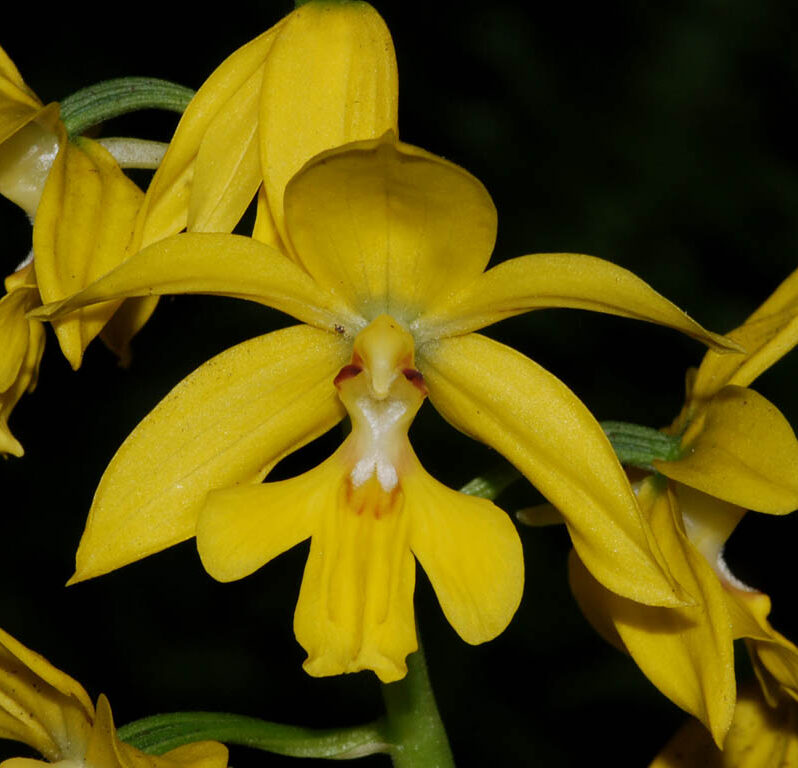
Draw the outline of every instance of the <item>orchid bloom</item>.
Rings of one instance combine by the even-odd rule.
[[[390,132],[378,140],[357,142],[320,154],[287,184],[283,207],[273,211],[286,253],[241,236],[188,233],[149,246],[83,292],[39,313],[57,318],[93,302],[164,293],[207,293],[248,299],[285,311],[305,323],[247,341],[213,358],[179,384],[142,422],[122,445],[101,481],[78,552],[73,583],[102,574],[194,536],[206,570],[222,582],[245,577],[283,551],[310,537],[311,546],[295,617],[295,635],[309,654],[304,668],[315,676],[372,669],[386,682],[405,675],[405,656],[416,648],[413,606],[414,555],[426,570],[449,622],[468,643],[493,639],[509,622],[522,596],[523,564],[519,538],[507,515],[490,502],[452,491],[424,472],[406,436],[413,418],[426,396],[453,426],[500,451],[564,512],[575,546],[596,577],[610,589],[645,604],[679,606],[684,600],[663,562],[608,440],[585,406],[555,377],[518,352],[472,331],[521,312],[552,306],[590,309],[669,325],[723,350],[730,343],[704,330],[630,272],[594,257],[570,254],[537,254],[513,259],[483,273],[494,245],[497,221],[492,199],[478,180],[454,164],[401,142]],[[261,483],[276,463],[349,415],[353,429],[338,450],[318,467],[287,481]]]
[[[25,282],[26,294],[0,299],[0,347],[8,330],[22,328],[26,312],[41,302],[53,302],[77,292],[142,247],[182,230],[231,232],[257,193],[258,209],[254,236],[279,248],[281,235],[271,210],[281,208],[284,188],[289,178],[316,153],[349,141],[376,137],[397,126],[398,82],[393,44],[385,24],[371,6],[364,2],[332,3],[312,1],[302,6],[226,59],[201,87],[187,108],[146,196],[124,175],[112,156],[97,142],[81,137],[68,140],[55,103],[45,107],[24,82],[6,53],[0,49],[0,192],[24,209],[34,223],[35,270],[11,281],[14,285]],[[79,368],[86,346],[97,335],[125,361],[129,356],[128,342],[150,317],[157,300],[148,297],[85,309],[53,324],[62,349],[73,368]],[[23,390],[31,387],[31,360],[40,360],[45,338],[38,321],[29,321],[30,354],[17,345],[15,355],[0,362],[0,426],[0,451],[22,456],[22,448],[5,423]],[[18,379],[7,374],[9,370],[20,372]]]
[[[55,128],[58,111],[57,105],[44,106],[24,82],[18,71],[4,50],[0,47],[0,193],[20,205],[31,218],[35,215],[47,175],[58,150]],[[8,428],[8,418],[22,395],[35,387],[45,339],[44,329],[40,321],[26,319],[26,313],[41,303],[33,268],[27,265],[5,279],[6,295],[0,298],[0,347],[4,351],[0,357],[0,454],[23,455],[24,449]]]
[[[81,289],[122,261],[143,194],[123,173],[111,155],[98,143],[82,138],[67,140],[66,131],[58,116],[58,104],[43,105],[25,83],[7,54],[0,48],[0,193],[21,207],[34,223],[32,254],[6,282],[6,294],[0,301],[0,340],[4,352],[0,367],[0,452],[21,456],[24,450],[8,429],[7,418],[22,393],[34,387],[45,340],[39,321],[27,319],[26,312],[42,303],[57,300]],[[79,367],[86,345],[107,325],[118,305],[116,303],[77,313],[66,321],[53,324],[62,350],[74,368]],[[105,338],[113,348],[114,330]]]
[[[3,768],[35,768],[54,762],[66,768],[225,768],[227,764],[227,749],[221,744],[209,741],[197,742],[172,750],[159,757],[148,755],[120,741],[117,735],[108,701],[104,695],[100,695],[95,709],[87,693],[79,683],[53,666],[43,657],[24,646],[0,629],[0,738],[22,742],[37,751],[45,760],[38,760],[28,757],[11,758],[0,763]]]
[[[681,458],[653,463],[658,473],[639,481],[638,498],[672,574],[694,600],[694,604],[663,610],[642,605],[608,591],[589,575],[576,552],[571,554],[571,587],[585,615],[608,640],[628,651],[649,679],[675,703],[702,721],[720,747],[733,720],[736,692],[733,659],[733,640],[746,637],[755,667],[774,675],[790,696],[798,697],[798,647],[771,627],[766,618],[770,612],[770,598],[736,579],[723,559],[723,547],[747,509],[769,514],[785,514],[798,507],[798,441],[790,425],[774,405],[746,386],[798,343],[798,271],[794,272],[744,324],[727,335],[746,349],[746,354],[721,356],[709,350],[697,371],[689,372],[687,402],[673,425],[664,431],[681,436]]]

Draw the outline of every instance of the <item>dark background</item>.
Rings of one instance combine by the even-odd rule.
[[[708,327],[722,332],[738,325],[796,266],[798,182],[795,111],[798,57],[791,48],[796,15],[788,2],[669,2],[667,10],[627,3],[375,3],[393,32],[400,69],[401,137],[465,166],[487,185],[499,210],[498,260],[530,252],[563,251],[591,253],[630,268]],[[19,404],[10,423],[28,454],[0,463],[0,625],[81,681],[93,697],[107,692],[119,724],[156,712],[186,709],[226,710],[319,727],[352,724],[380,714],[379,686],[371,673],[317,681],[305,675],[290,625],[307,547],[294,549],[244,581],[222,586],[203,573],[192,541],[91,582],[64,590],[94,488],[108,460],[128,432],[182,376],[225,347],[291,322],[274,312],[235,300],[182,296],[166,300],[134,343],[134,365],[123,372],[99,343],[91,346],[81,371],[72,374],[50,334],[38,390]],[[521,531],[528,571],[524,600],[508,631],[491,644],[470,648],[448,626],[420,569],[416,605],[434,685],[459,766],[504,765],[576,766],[600,754],[620,766],[645,766],[685,717],[647,682],[631,661],[602,643],[577,612],[566,583],[567,536],[560,528]],[[286,2],[182,6],[179,17],[168,3],[145,2],[126,7],[67,4],[44,11],[36,4],[18,6],[16,22],[3,24],[0,41],[32,88],[47,102],[108,76],[159,76],[197,88],[223,58],[291,10]],[[668,423],[680,408],[685,368],[701,361],[701,345],[666,329],[581,312],[553,310],[503,322],[489,333],[518,347],[562,378],[601,419],[620,419],[656,426]],[[768,518],[751,513],[730,542],[727,559],[739,576],[774,596],[774,625],[798,638],[793,564],[798,525],[792,518]],[[454,432],[426,405],[412,435],[421,460],[441,479],[456,488],[493,461],[490,452]],[[30,227],[20,211],[0,200],[1,272],[10,273],[30,247]],[[798,424],[795,353],[760,378],[755,387]],[[147,115],[110,121],[101,133],[167,139],[177,120],[171,115]],[[291,760],[238,749],[234,765],[290,765]],[[539,498],[521,483],[500,501],[510,511]],[[296,471],[337,442],[332,434],[283,471]],[[20,754],[16,746],[3,744],[3,754]]]

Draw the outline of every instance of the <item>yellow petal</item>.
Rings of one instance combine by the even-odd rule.
[[[407,673],[405,657],[417,649],[413,602],[415,563],[408,542],[409,515],[404,508],[402,490],[393,496],[391,509],[384,514],[376,514],[371,508],[364,511],[350,502],[345,474],[347,468],[337,453],[328,462],[338,467],[337,482],[330,483],[323,507],[316,511],[317,519],[294,618],[294,629],[297,639],[309,655],[302,667],[312,676],[326,676],[371,669],[386,683],[400,679]],[[334,476],[323,465],[315,470]],[[365,493],[372,486],[366,482]]]
[[[704,557],[723,581],[729,578],[730,574],[723,558],[723,548],[745,513],[745,509],[680,483],[672,483],[670,487],[677,498],[686,532],[691,543]]]
[[[216,742],[197,742],[168,752],[162,756],[148,755],[119,740],[108,701],[104,695],[99,695],[96,716],[82,763],[93,768],[175,768],[179,766],[187,768],[225,768],[227,764],[227,748]]]
[[[767,619],[771,609],[771,601],[767,595],[739,584],[726,584],[727,603],[732,620],[735,638],[745,638],[756,669],[763,667],[766,672],[786,692],[798,700],[798,648],[784,636],[772,627]],[[765,691],[774,687],[762,680]]]
[[[234,235],[185,233],[158,242],[135,254],[110,273],[87,288],[61,302],[44,307],[31,313],[36,317],[59,318],[80,307],[110,299],[178,293],[204,293],[248,299],[282,310],[300,319],[341,334],[352,334],[364,323],[348,313],[333,296],[319,287],[302,269],[285,256],[250,238]]]
[[[369,320],[386,312],[414,331],[413,320],[437,298],[469,282],[484,269],[492,251],[496,230],[496,213],[490,197],[480,182],[461,168],[414,147],[396,142],[389,134],[380,140],[360,143],[326,153],[305,167],[291,182],[286,191],[286,225],[299,260],[319,284],[340,295]]]
[[[769,707],[752,685],[738,700],[733,722],[722,752],[712,743],[708,733],[695,721],[688,722],[680,729],[651,764],[649,768],[798,768],[798,713],[794,706],[781,706],[777,711]]]
[[[520,523],[533,527],[544,527],[564,524],[565,520],[559,511],[551,503],[545,502],[544,503],[522,509],[516,512],[516,517]]]
[[[582,614],[594,629],[604,640],[617,649],[623,652],[629,653],[615,626],[612,612],[608,610],[608,591],[596,581],[578,557],[577,552],[573,549],[569,552],[568,565],[569,586]]]
[[[20,741],[34,748],[49,760],[54,761],[70,757],[85,744],[94,712],[90,699],[78,682],[54,667],[43,657],[24,646],[4,631],[0,629],[0,737]]]
[[[42,103],[35,94],[25,83],[13,62],[4,50],[0,47],[0,144],[4,143],[7,139],[35,118],[42,108]]]
[[[217,137],[228,103],[241,105],[239,93],[262,65],[284,20],[230,55],[214,72],[196,93],[183,115],[165,156],[149,187],[137,224],[135,241],[138,247],[144,247],[164,237],[178,233],[187,223],[196,159],[208,131],[214,124]],[[201,199],[194,203],[198,211],[216,210],[225,194],[225,189],[230,180],[230,161],[234,165],[241,157],[240,153],[229,158],[223,153],[215,153],[216,142],[212,137],[206,146],[206,157],[201,175]],[[215,160],[219,164],[215,167],[207,165]]]
[[[200,741],[177,748],[159,756],[146,754],[118,739],[109,700],[101,693],[97,703],[97,714],[86,749],[85,757],[81,755],[81,764],[95,768],[227,768],[227,748],[215,741]]]
[[[29,322],[25,313],[39,302],[36,290],[24,289],[10,292],[0,300],[0,347],[3,351],[0,357],[0,393],[4,392],[10,388],[15,381],[26,357],[30,337]]]
[[[278,555],[311,536],[319,512],[335,498],[337,486],[341,479],[341,469],[327,461],[315,469],[288,480],[217,490],[209,493],[199,513],[196,535],[198,551],[206,571],[214,578],[223,582],[233,581],[249,575]]]
[[[198,514],[208,490],[261,481],[274,463],[332,427],[344,414],[333,383],[334,374],[347,362],[352,348],[335,336],[303,325],[282,330],[240,344],[213,358],[187,377],[141,422],[122,445],[101,479],[77,555],[77,567],[72,583],[105,573],[194,536]]]
[[[196,157],[188,214],[187,227],[189,231],[206,232],[232,232],[256,193],[261,182],[261,172],[258,142],[258,115],[263,71],[262,67],[255,71],[231,97],[207,127]]]
[[[484,337],[474,334],[429,344],[419,350],[417,360],[428,387],[432,403],[450,423],[467,434],[490,445],[512,462],[563,514],[579,556],[597,579],[614,592],[646,604],[679,605],[682,597],[667,574],[642,519],[632,489],[603,431],[582,403],[560,381],[520,353]]]
[[[47,761],[32,759],[34,758],[10,758],[0,763],[0,768],[42,768],[49,765]]]
[[[176,234],[186,227],[190,216],[192,225],[199,230],[232,229],[249,200],[244,202],[253,172],[252,160],[256,150],[247,150],[244,130],[244,146],[239,145],[239,153],[217,152],[219,133],[231,128],[224,112],[229,104],[240,116],[242,99],[239,92],[260,68],[282,22],[238,50],[222,63],[195,95],[183,115],[165,156],[151,182],[139,211],[129,250],[133,253],[164,238]],[[154,310],[158,299],[148,298],[143,300],[125,303],[126,316],[117,320],[105,336],[108,344],[124,361],[129,358],[128,346],[130,339],[144,324]],[[196,199],[191,201],[197,157],[202,150]],[[236,176],[239,169],[246,171],[243,179]]]
[[[9,454],[20,457],[24,454],[23,447],[8,428],[8,418],[21,397],[26,392],[31,392],[35,387],[45,343],[45,333],[41,322],[29,321],[27,325],[28,331],[28,340],[26,352],[13,383],[5,392],[0,393],[0,455]]]
[[[157,296],[138,297],[124,300],[100,332],[100,337],[103,342],[112,352],[118,356],[120,365],[125,368],[129,365],[131,356],[130,347],[130,342],[135,335],[146,323],[152,314],[159,300]]]
[[[698,370],[692,389],[691,396],[697,400],[710,398],[727,385],[747,386],[761,374],[793,348],[798,341],[798,310],[791,310],[750,321],[727,335],[746,351],[741,355],[720,355],[712,351],[707,352]]]
[[[123,261],[143,194],[123,173],[111,155],[98,143],[82,138],[78,144],[64,140],[63,147],[48,177],[36,217],[33,234],[37,282],[44,302],[57,301],[82,289]],[[117,307],[117,302],[78,311],[69,318],[53,322],[63,352],[74,369],[78,369],[85,348],[100,331]]]
[[[406,512],[410,517],[410,547],[427,574],[449,622],[466,642],[477,644],[493,639],[506,628],[520,603],[524,581],[524,565],[520,539],[510,517],[490,501],[456,492],[436,481],[419,465],[402,479]]]
[[[269,54],[264,71],[259,123],[261,162],[266,195],[278,232],[288,245],[283,210],[283,197],[289,180],[316,154],[350,142],[376,138],[390,130],[397,132],[398,78],[394,50],[389,31],[377,12],[366,2],[311,2],[302,5],[288,16]]]
[[[798,713],[794,706],[785,706],[775,711],[766,705],[759,696],[753,694],[740,699],[732,728],[724,745],[723,767],[735,768],[798,768]]]
[[[789,310],[795,311],[798,307],[798,270],[794,270],[758,308],[753,312],[746,322],[752,321],[756,321],[765,317],[783,312]]]
[[[607,261],[586,255],[559,253],[528,255],[506,261],[489,270],[458,292],[454,292],[418,321],[429,338],[462,334],[530,310],[552,307],[567,307],[601,312],[655,323],[679,330],[715,348],[725,351],[734,350],[736,346],[723,337],[706,330],[631,272]]]
[[[0,108],[6,108],[8,103],[18,103],[27,104],[32,107],[41,106],[41,102],[32,90],[27,86],[18,70],[11,59],[2,47],[0,47]]]
[[[253,238],[269,246],[286,253],[288,252],[283,244],[275,225],[273,217],[270,210],[264,187],[261,185],[258,191],[256,215],[256,219],[252,234]]]
[[[706,354],[699,369],[693,388],[692,396],[698,399],[708,399],[728,384],[747,386],[798,343],[798,269],[780,284],[776,290],[742,325],[727,335],[745,349],[745,355],[719,356],[711,351]]]
[[[595,581],[579,600],[610,619],[621,641],[640,668],[658,689],[680,707],[701,720],[712,733],[717,744],[721,745],[731,722],[735,700],[735,686],[732,631],[724,591],[715,573],[702,555],[691,544],[682,529],[675,499],[669,492],[659,490],[651,479],[641,485],[639,496],[641,508],[648,516],[657,541],[673,574],[695,600],[694,605],[677,608],[644,606],[611,593]],[[581,582],[584,587],[589,578],[585,575]]]
[[[128,768],[120,757],[120,744],[118,740],[109,703],[105,695],[101,694],[98,699],[95,717],[88,740],[84,747],[85,752],[79,756],[83,758],[83,764],[95,768]],[[149,758],[150,763],[154,762],[154,758]]]
[[[169,751],[157,758],[158,766],[183,766],[187,768],[226,768],[228,761],[228,750],[224,745],[213,741],[202,741],[187,744]]]
[[[791,697],[798,702],[798,650],[795,645],[771,628],[771,634],[768,642],[761,642],[753,643],[759,662]]]
[[[400,487],[386,495],[373,477],[354,490],[350,484],[352,441],[347,441],[332,457],[314,469],[290,480],[211,492],[200,513],[197,528],[197,545],[205,568],[216,579],[227,581],[244,577],[290,547],[312,536],[311,548],[295,617],[296,636],[309,655],[304,668],[315,677],[373,669],[384,682],[395,681],[406,674],[405,656],[417,648],[413,612],[414,563],[408,526],[416,526],[416,512],[425,557],[434,545],[425,537],[429,530],[428,515],[447,513],[446,509],[426,510],[429,493],[403,473]],[[513,552],[509,568],[522,571],[517,535],[511,530],[516,547],[496,548],[479,541],[489,551],[487,556],[474,551],[445,553],[459,558],[476,556],[474,569],[498,578],[508,569],[490,558]],[[456,579],[447,580],[433,579],[446,606],[460,596],[460,605],[469,602],[468,594],[449,597]],[[500,593],[502,588],[480,583],[474,587],[485,601]],[[515,608],[523,579],[520,575],[512,608],[490,635],[502,630]],[[501,610],[489,604],[480,606],[482,617],[496,616]],[[464,521],[453,513],[451,523],[458,526]],[[458,607],[454,612],[455,620],[467,609]],[[452,563],[450,574],[459,569]]]
[[[701,553],[714,570],[724,588],[724,593],[734,639],[745,639],[753,665],[768,700],[776,707],[780,687],[798,699],[798,648],[782,635],[774,630],[767,620],[771,606],[769,597],[741,582],[730,570],[723,557],[723,547],[746,510],[681,484],[674,483],[690,541]]]
[[[772,514],[784,514],[798,508],[798,442],[790,425],[776,407],[753,390],[735,386],[727,386],[712,399],[702,415],[703,425],[699,423],[685,437],[684,458],[676,461],[653,461],[657,470],[668,477],[716,497],[745,508]]]

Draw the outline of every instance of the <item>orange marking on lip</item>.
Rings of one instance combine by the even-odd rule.
[[[399,506],[402,495],[401,486],[397,484],[391,491],[384,491],[376,477],[372,476],[364,484],[354,488],[349,477],[345,483],[345,497],[347,506],[357,517],[369,512],[376,521],[392,513]]]

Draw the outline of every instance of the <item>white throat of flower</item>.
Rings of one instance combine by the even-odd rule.
[[[412,452],[407,436],[408,429],[426,394],[422,376],[413,366],[413,337],[388,315],[381,315],[359,333],[354,342],[352,362],[341,370],[335,380],[339,395],[351,418],[352,432],[347,441],[347,459],[353,465],[348,478],[352,489],[359,489],[374,478],[383,493],[389,494],[397,489],[403,469],[407,467]]]
[[[377,400],[365,395],[356,401],[356,407],[360,409],[368,428],[366,447],[350,474],[353,487],[359,487],[375,474],[384,491],[389,492],[395,488],[398,482],[398,472],[390,458],[391,450],[397,439],[396,431],[401,429],[403,437],[407,429],[402,430],[401,421],[408,408],[407,404],[399,400]]]

